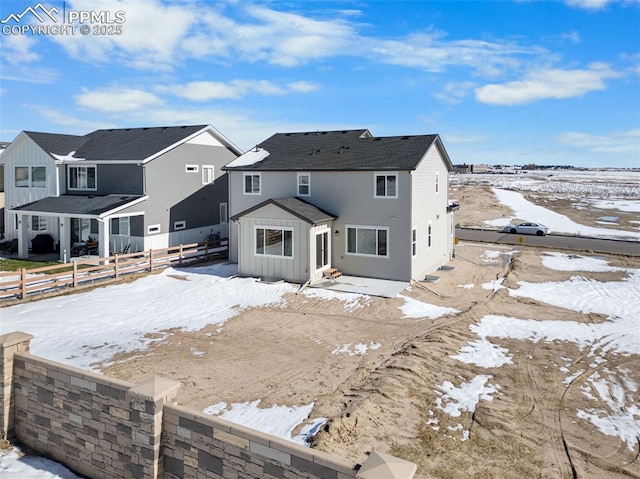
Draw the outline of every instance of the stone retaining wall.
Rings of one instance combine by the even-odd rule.
[[[348,464],[327,454],[214,417],[174,405],[180,383],[160,377],[154,377],[136,385],[37,357],[28,352],[31,335],[15,332],[0,337],[0,434],[2,438],[16,439],[36,452],[60,462],[79,474],[96,479],[126,478],[139,479],[244,479],[254,478],[277,479],[343,479],[388,478],[411,479],[415,472],[415,465],[401,460],[410,472],[403,475],[368,475],[366,460],[363,466]],[[395,465],[399,460],[389,457]]]

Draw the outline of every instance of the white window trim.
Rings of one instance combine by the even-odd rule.
[[[266,225],[254,225],[253,238],[253,252],[254,256],[259,257],[273,258],[289,260],[293,260],[295,256],[295,232],[293,227],[282,226]],[[276,255],[262,253],[264,254],[257,253],[257,248],[256,239],[257,235],[256,233],[258,229],[268,229],[286,231],[292,231],[292,252],[292,256]]]
[[[345,227],[345,246],[344,250],[346,255],[363,257],[370,258],[389,258],[390,240],[390,228],[385,226],[362,225],[358,225],[347,224]],[[348,231],[350,228],[363,229],[367,229],[376,230],[376,252],[377,250],[377,230],[385,230],[387,237],[387,242],[386,255],[373,254],[355,253],[348,251]],[[356,240],[356,248],[357,246],[357,238]]]
[[[161,233],[161,225],[159,224],[155,224],[153,225],[149,225],[147,228],[147,235],[157,234]]]
[[[304,196],[306,197],[311,195],[311,177],[310,173],[306,172],[299,172],[297,175],[297,196]],[[308,178],[308,184],[306,185],[301,185],[300,180],[301,176],[307,176]],[[308,193],[304,194],[300,192],[300,186],[307,186],[308,188]]]
[[[433,226],[431,221],[429,221],[427,225],[427,246],[429,250],[432,248],[433,242]]]
[[[373,186],[373,192],[374,198],[379,199],[398,199],[399,181],[399,173],[396,171],[379,171],[374,173]],[[385,176],[385,191],[386,189],[386,176],[395,176],[396,180],[396,188],[395,195],[385,195],[379,196],[377,193],[377,176]]]
[[[439,192],[439,172],[436,172],[435,175],[435,193],[438,194]]]
[[[185,167],[185,172],[190,173],[198,173],[199,171],[199,165],[193,164],[186,164]]]
[[[215,175],[215,170],[214,165],[202,165],[202,183],[203,185],[212,184],[214,183]],[[205,171],[209,170],[210,169],[211,171],[211,180],[206,182],[205,177]]]
[[[245,172],[243,175],[242,186],[243,194],[246,195],[252,195],[257,196],[261,195],[262,188],[262,184],[261,173],[259,172]],[[248,176],[258,176],[259,178],[259,188],[258,192],[247,192],[246,189],[246,177]]]
[[[97,191],[98,187],[97,169],[97,165],[68,165],[67,172],[67,189],[73,191]],[[83,168],[87,169],[92,168],[95,170],[95,187],[93,188],[88,187],[84,188],[71,187],[71,168]]]
[[[179,221],[175,221],[173,225],[175,231],[182,230],[186,229],[186,220],[181,220]]]

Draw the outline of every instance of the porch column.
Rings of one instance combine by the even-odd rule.
[[[71,218],[67,216],[58,216],[59,226],[59,240],[60,246],[59,250],[60,256],[60,260],[64,263],[68,262],[70,258],[70,238],[71,222]]]
[[[18,214],[18,257],[20,258],[27,259],[28,257],[29,238],[28,237],[28,227],[29,215],[25,214]]]
[[[110,232],[110,219],[106,218],[104,219],[99,219],[98,222],[99,234],[98,232],[99,250],[99,257],[110,257],[110,246],[109,242]]]

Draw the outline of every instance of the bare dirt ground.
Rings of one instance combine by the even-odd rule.
[[[640,443],[632,452],[617,438],[600,433],[592,424],[575,416],[579,407],[594,407],[580,390],[583,377],[598,369],[574,343],[548,343],[492,338],[492,342],[508,349],[514,364],[488,370],[450,358],[478,336],[468,328],[487,314],[596,323],[606,319],[596,314],[586,315],[522,298],[510,297],[505,288],[494,293],[478,286],[502,276],[506,287],[517,288],[517,281],[541,282],[567,280],[572,274],[542,267],[539,249],[524,247],[514,254],[506,247],[459,243],[453,271],[439,271],[440,281],[426,284],[429,290],[414,286],[401,294],[427,303],[454,308],[461,312],[434,320],[402,317],[403,298],[362,298],[356,307],[345,309],[344,303],[289,294],[286,306],[251,309],[228,321],[219,331],[216,325],[191,334],[177,331],[145,353],[119,357],[113,365],[103,368],[103,373],[134,381],[156,374],[182,381],[178,403],[198,409],[223,401],[230,403],[262,399],[261,406],[316,404],[310,417],[328,417],[329,421],[311,446],[355,462],[362,462],[372,447],[418,463],[418,478],[640,478]],[[500,389],[491,401],[480,401],[474,412],[453,418],[435,407],[438,384],[468,380],[480,374],[489,374]],[[454,196],[464,201],[457,218],[459,224],[474,224],[509,213],[484,186],[458,189]],[[602,367],[623,367],[632,372],[636,384],[640,384],[640,356],[611,356]],[[331,354],[335,349],[347,343],[380,343],[379,349],[369,349],[365,355]],[[640,257],[608,256],[608,260],[617,266],[640,268]],[[570,361],[571,369],[587,371],[568,386],[564,382],[569,373],[558,370]],[[620,273],[586,273],[582,275],[605,281],[620,280]],[[460,433],[444,432],[459,423],[470,432],[468,441],[461,441]],[[482,255],[487,249],[505,252],[488,261]],[[437,418],[439,432],[427,424]],[[572,219],[587,222],[572,211]],[[458,287],[473,282],[474,288]]]

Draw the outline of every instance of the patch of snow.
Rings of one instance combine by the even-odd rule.
[[[253,148],[235,159],[226,165],[226,167],[232,167],[249,166],[257,163],[263,160],[269,156],[270,152],[264,149],[260,148]]]
[[[304,445],[308,445],[309,434],[313,429],[316,433],[322,423],[326,422],[325,418],[314,419],[311,424],[304,428],[305,432],[292,437],[293,430],[304,421],[308,419],[309,415],[313,408],[314,403],[302,406],[279,406],[275,404],[268,408],[258,408],[261,400],[259,399],[254,401],[242,403],[232,403],[228,409],[226,403],[222,402],[203,409],[204,414],[215,415],[231,422],[245,426],[278,437]]]
[[[349,343],[345,344],[341,347],[336,347],[332,352],[333,355],[342,354],[347,354],[350,356],[361,355],[365,355],[369,349],[376,350],[380,348],[382,344],[375,342],[370,342],[370,344],[368,345],[361,343],[353,344],[355,343]]]
[[[446,381],[441,385],[437,387],[443,392],[435,391],[443,395],[440,397],[436,398],[435,405],[446,413],[453,417],[457,417],[461,416],[462,412],[474,412],[476,406],[480,400],[493,401],[492,394],[498,392],[500,386],[487,385],[487,382],[493,377],[489,375],[478,375],[468,382],[462,382],[459,387],[455,387],[452,382]]]
[[[577,271],[604,272],[625,271],[627,269],[610,265],[608,261],[603,258],[556,252],[549,252],[542,255],[541,262],[546,267],[558,271]]]
[[[514,216],[508,217],[502,217],[496,220],[484,221],[489,225],[497,227],[502,227],[507,225],[513,220],[517,218],[524,219],[541,223],[549,227],[551,231],[577,235],[603,237],[629,238],[640,239],[640,233],[629,231],[593,227],[577,223],[566,216],[530,202],[519,192],[493,188],[493,191],[499,201],[503,204],[510,207],[514,212]]]
[[[404,303],[400,308],[405,318],[423,318],[436,319],[447,314],[456,314],[460,312],[454,308],[442,307],[430,304],[399,294],[395,296],[404,299]]]
[[[468,284],[458,285],[459,288],[469,289],[473,289],[475,286],[475,284],[471,283]]]
[[[503,288],[502,283],[504,281],[504,277],[493,280],[489,282],[481,284],[481,288],[485,290],[489,290],[495,292]]]
[[[81,479],[77,476],[61,464],[39,456],[21,456],[20,451],[17,447],[12,450],[4,451],[0,450],[0,472],[2,479]]]
[[[372,301],[372,297],[364,294],[356,293],[338,292],[320,288],[309,288],[302,291],[306,298],[317,298],[327,300],[336,300],[344,303],[344,307],[345,311],[352,311],[367,306]]]
[[[450,357],[464,363],[471,364],[486,368],[499,367],[506,364],[512,364],[512,356],[508,355],[508,349],[495,345],[484,338],[482,338],[468,344],[460,349],[457,355],[451,355]]]

